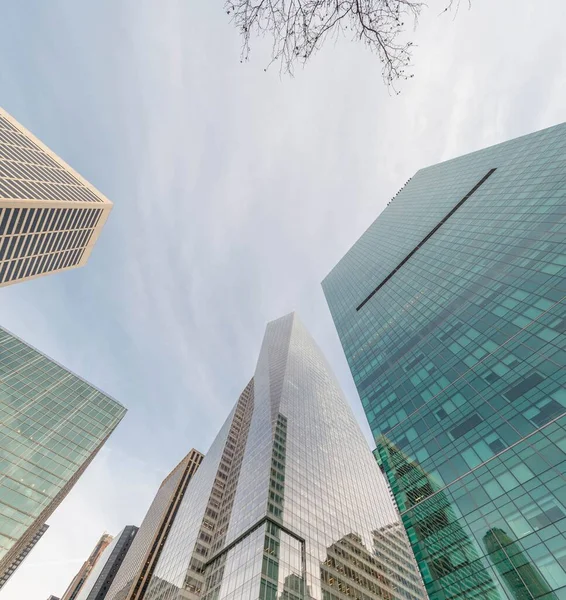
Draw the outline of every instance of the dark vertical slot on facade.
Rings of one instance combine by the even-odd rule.
[[[170,531],[177,514],[188,485],[196,472],[202,461],[202,457],[197,456],[190,458],[187,466],[185,469],[181,482],[177,488],[167,510],[154,541],[151,549],[147,556],[149,559],[144,565],[136,583],[132,597],[143,597],[146,591]],[[135,595],[143,584],[140,596]]]
[[[454,207],[430,232],[426,237],[421,240],[418,244],[381,282],[357,307],[355,311],[359,311],[395,274],[430,238],[477,190],[496,170],[496,168],[492,168],[487,173]]]

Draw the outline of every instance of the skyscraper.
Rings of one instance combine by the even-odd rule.
[[[43,526],[39,528],[28,543],[19,553],[5,569],[0,579],[0,591],[7,582],[38,542],[49,527],[46,523]]]
[[[75,600],[86,581],[89,575],[104,551],[112,541],[113,537],[105,532],[98,541],[92,552],[70,584],[64,594],[61,600]]]
[[[112,203],[8,114],[0,108],[0,287],[86,264],[93,247],[112,208]]]
[[[0,327],[0,579],[10,567],[14,560],[31,541],[73,486],[127,411],[119,403]]]
[[[143,600],[249,600],[256,597],[265,600],[339,600],[346,598],[383,599],[422,599],[426,597],[410,547],[386,485],[337,382],[316,344],[293,313],[268,324],[253,380],[245,388],[186,491]]]
[[[135,526],[126,526],[112,541],[106,548],[90,573],[75,600],[105,600],[110,587],[139,529]]]
[[[109,590],[105,600],[138,600],[142,598],[151,577],[188,486],[204,457],[201,453],[193,449],[188,454],[163,481],[118,572]]]
[[[370,425],[377,442],[377,454],[394,493],[432,600],[459,598],[518,599],[524,593],[539,598],[541,590],[552,590],[545,600],[566,595],[566,303],[566,125],[560,125],[418,171],[325,279],[323,288]],[[529,569],[521,569],[512,557],[519,555]],[[480,565],[491,582],[479,576]],[[502,555],[510,559],[502,566]]]

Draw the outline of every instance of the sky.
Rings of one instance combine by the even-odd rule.
[[[127,524],[139,525],[162,479],[192,447],[205,452],[254,370],[266,322],[296,309],[334,368],[371,447],[370,434],[320,286],[324,277],[417,169],[566,120],[566,53],[563,36],[566,8],[565,0],[475,0],[455,13],[442,14],[444,2],[431,0],[411,38],[415,41],[413,78],[401,84],[399,96],[384,87],[377,57],[349,39],[327,44],[294,78],[281,77],[277,68],[264,69],[269,61],[268,41],[256,40],[249,62],[240,64],[240,41],[219,0],[100,0],[90,3],[73,0],[0,0],[0,104],[114,202],[114,209],[86,267],[0,289],[0,324],[120,401],[129,412],[98,456],[49,521],[50,529],[3,590],[0,600],[45,600],[50,594],[61,595],[104,530],[114,534]]]

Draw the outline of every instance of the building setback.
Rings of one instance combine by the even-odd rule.
[[[0,591],[13,574],[22,563],[49,527],[49,525],[45,524],[39,528],[28,543],[4,570],[2,575],[0,578]]]
[[[163,481],[142,523],[138,532],[109,589],[106,600],[139,600],[144,594],[169,533],[180,505],[190,482],[200,465],[204,456],[193,448],[188,454]]]
[[[62,600],[76,600],[77,596],[95,565],[106,548],[112,542],[113,537],[105,532],[98,541],[90,555],[72,581],[63,595]]]
[[[2,467],[0,477],[0,579],[9,570],[14,561],[27,546],[68,493],[125,414],[126,409],[113,399],[56,363],[0,327],[0,459]]]
[[[324,291],[377,446],[377,457],[390,482],[431,599],[479,598],[491,600],[543,598],[549,600],[566,597],[566,222],[566,128],[563,124],[421,170],[410,180],[324,280]]]
[[[345,598],[421,600],[426,597],[412,552],[383,478],[343,394],[320,350],[294,313],[268,324],[254,376],[245,388],[186,491],[143,600],[189,600],[310,599],[341,600]]]
[[[0,107],[0,287],[84,265],[87,261],[112,207],[111,202]]]
[[[105,600],[110,587],[139,529],[135,526],[126,526],[112,541],[106,548],[95,565],[78,594],[75,600]]]

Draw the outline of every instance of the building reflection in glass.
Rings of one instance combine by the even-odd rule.
[[[430,593],[443,594],[447,598],[503,600],[506,596],[501,594],[474,537],[461,517],[457,506],[436,479],[385,437],[378,438],[378,460],[390,477],[390,481],[423,575]]]
[[[493,564],[503,579],[514,600],[529,600],[542,597],[546,600],[552,600],[557,599],[550,586],[537,568],[529,559],[518,543],[506,532],[498,528],[493,528],[487,532],[483,538],[486,550]]]

